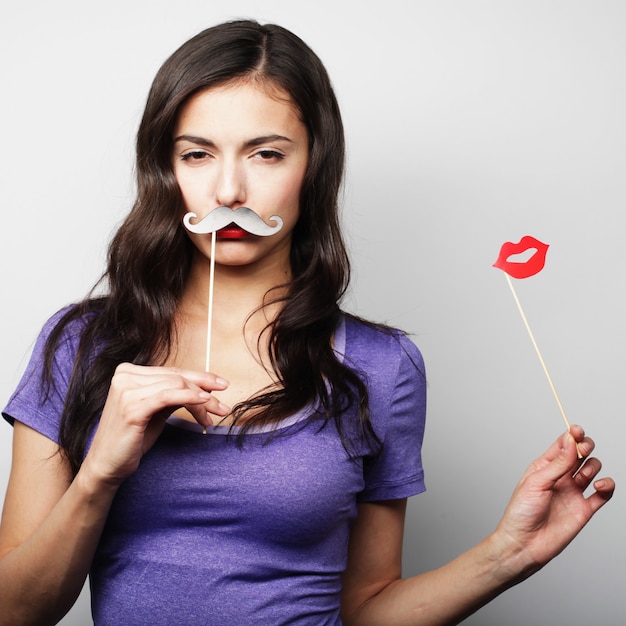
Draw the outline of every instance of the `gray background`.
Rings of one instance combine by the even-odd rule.
[[[348,2],[227,2],[149,0],[93,2],[75,0],[3,2],[0,9],[1,229],[0,236],[2,359],[0,363],[0,401],[4,403],[18,380],[40,326],[54,310],[82,296],[100,274],[109,237],[132,202],[132,142],[151,79],[163,60],[183,41],[204,27],[232,17],[252,17],[290,27],[314,48],[328,66],[342,107],[349,145],[349,171],[345,191],[345,219],[356,272],[346,306],[364,316],[412,331],[428,362],[429,416],[425,447],[428,492],[411,500],[407,528],[405,563],[406,575],[436,567],[475,543],[494,527],[513,487],[526,465],[563,430],[562,420],[501,272],[491,267],[502,243],[530,234],[550,244],[545,271],[515,285],[571,422],[582,423],[596,440],[607,471],[624,485],[624,358],[626,304],[623,293],[626,138],[626,2],[615,0]],[[487,626],[616,625],[625,623],[623,531],[626,517],[618,484],[617,496],[558,560],[466,621]],[[0,425],[0,492],[9,474],[11,429]],[[81,626],[90,623],[86,594],[62,623]]]

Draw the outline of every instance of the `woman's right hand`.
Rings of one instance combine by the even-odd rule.
[[[163,429],[168,416],[181,406],[187,409],[202,426],[212,424],[210,414],[225,416],[230,411],[209,393],[225,389],[229,383],[212,374],[162,367],[150,367],[122,364],[116,369],[92,444],[78,474],[74,477],[68,462],[55,442],[20,422],[15,423],[12,466],[0,529],[0,624],[56,624],[75,602],[89,571],[117,487],[136,469],[143,455],[152,446]]]
[[[230,408],[218,401],[210,392],[227,388],[227,381],[211,373],[199,372],[168,367],[142,366],[125,363],[118,366],[112,379],[108,395],[94,439],[82,467],[82,473],[86,472],[97,481],[117,485],[136,470],[142,457],[152,446],[164,428],[166,420],[172,412],[182,407],[188,410],[200,425],[206,427],[212,424],[211,414],[223,417],[230,413]]]

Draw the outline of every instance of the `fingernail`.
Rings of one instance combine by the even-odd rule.
[[[219,409],[225,412],[230,412],[231,410],[231,408],[223,403],[219,401],[218,405]]]
[[[215,380],[217,384],[218,384],[226,386],[230,384],[228,380],[225,379],[217,376]]]
[[[588,456],[591,450],[591,448],[588,443],[584,442],[581,442],[577,444],[577,446],[578,452],[584,456]]]

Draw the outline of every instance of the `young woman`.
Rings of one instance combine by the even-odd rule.
[[[400,562],[406,498],[424,489],[420,452],[424,427],[425,381],[420,353],[402,333],[349,317],[338,308],[350,270],[337,219],[337,198],[343,171],[343,131],[336,101],[322,63],[300,39],[280,27],[241,21],[210,28],[183,45],[161,68],[152,86],[137,139],[138,198],[110,246],[105,296],[91,297],[56,314],[44,328],[23,379],[3,414],[14,426],[13,463],[0,532],[0,624],[54,624],[69,610],[89,573],[96,625],[363,624],[450,624],[458,621],[537,570],[562,550],[614,492],[611,478],[597,479],[600,461],[589,457],[595,444],[576,425],[527,470],[496,530],[481,543],[439,570],[402,580]],[[216,207],[251,208],[266,225],[278,215],[283,227],[270,236],[253,235],[234,221],[210,236],[187,231],[182,218],[192,211],[200,221]],[[211,372],[205,372],[208,294],[213,289]],[[582,493],[593,481],[595,492],[586,499]]]

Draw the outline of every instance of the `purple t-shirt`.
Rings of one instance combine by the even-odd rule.
[[[345,568],[350,527],[357,513],[357,503],[406,497],[424,491],[421,451],[425,414],[425,383],[422,359],[414,344],[399,333],[385,333],[346,317],[335,335],[335,351],[360,372],[368,384],[373,425],[383,445],[378,454],[365,442],[358,443],[358,457],[349,459],[333,424],[311,419],[312,407],[275,425],[272,432],[257,430],[247,435],[241,448],[226,427],[210,427],[204,436],[200,426],[172,417],[154,447],[145,455],[137,471],[123,483],[113,503],[90,573],[93,613],[95,625],[232,626],[252,623],[259,626],[302,625],[339,625],[341,574]],[[57,442],[59,420],[79,334],[76,325],[67,332],[55,359],[57,389],[42,402],[40,390],[41,351],[52,321],[41,334],[24,377],[3,413],[8,420],[17,419]],[[356,414],[352,411],[342,417],[349,426]]]

